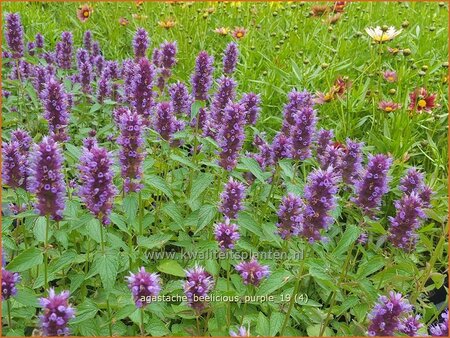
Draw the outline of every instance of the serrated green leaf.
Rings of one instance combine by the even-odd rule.
[[[200,173],[194,181],[192,185],[191,191],[189,199],[193,201],[194,200],[195,200],[210,186],[213,181],[214,177],[212,174],[208,173]]]
[[[154,188],[162,192],[168,197],[173,200],[173,194],[170,188],[164,180],[160,177],[152,174],[153,175],[147,175],[145,181],[147,183],[153,187]]]
[[[153,235],[148,237],[140,236],[139,235],[137,240],[138,244],[138,245],[147,249],[160,248],[167,242],[171,239],[172,235],[170,234],[156,234],[158,235]]]
[[[162,272],[163,273],[180,277],[185,277],[185,271],[177,261],[169,260],[171,261],[166,261],[162,263],[157,266],[158,271]]]
[[[332,255],[334,257],[341,255],[346,252],[349,248],[357,239],[360,233],[360,230],[355,226],[349,225],[337,245],[335,249],[333,250]]]
[[[7,265],[6,269],[11,271],[18,272],[23,272],[43,263],[43,255],[42,251],[36,248],[31,247],[21,252],[21,253],[17,256]]]

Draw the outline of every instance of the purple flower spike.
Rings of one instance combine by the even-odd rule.
[[[162,43],[160,47],[160,57],[161,57],[160,61],[163,68],[170,69],[174,67],[176,65],[177,61],[176,57],[177,51],[177,43],[175,42],[169,42],[165,41],[167,42]]]
[[[327,147],[333,145],[333,142],[334,134],[332,130],[320,129],[317,133],[317,149],[316,147],[318,161],[321,166],[322,169],[325,169],[326,167],[322,165],[327,155]]]
[[[272,152],[271,147],[263,137],[262,135],[255,135],[254,138],[253,144],[258,148],[259,152],[260,153],[254,153],[249,155],[252,157],[257,161],[260,166],[262,170],[264,170],[269,166],[273,165],[274,163],[273,164]]]
[[[19,144],[19,149],[20,153],[25,154],[27,154],[30,148],[32,143],[32,139],[31,137],[27,131],[20,129],[18,129],[11,132],[11,142],[18,142]]]
[[[73,47],[73,37],[71,32],[63,32],[61,36],[61,41],[57,43],[56,48],[56,61],[58,65],[61,69],[72,69]]]
[[[239,52],[237,47],[237,43],[232,42],[227,45],[227,46],[224,52],[223,63],[223,72],[226,74],[231,74],[235,71],[238,59],[238,56]]]
[[[89,53],[89,55],[92,51],[92,34],[90,30],[86,30],[83,36],[83,46]]]
[[[291,145],[289,141],[289,139],[284,133],[278,132],[275,136],[272,142],[271,147],[272,157],[274,164],[278,163],[278,161],[285,158],[289,158],[291,153]]]
[[[208,94],[212,84],[212,77],[214,68],[213,66],[214,58],[208,55],[207,51],[201,51],[198,55],[196,61],[195,71],[191,78],[191,82],[193,90],[193,94],[196,100],[200,100],[204,101],[208,99],[209,95]]]
[[[44,48],[44,38],[42,34],[41,33],[37,33],[35,36],[35,41],[36,47],[40,49]]]
[[[260,107],[261,100],[259,95],[254,93],[246,93],[248,94],[244,94],[240,102],[244,107],[246,114],[246,123],[251,125],[255,125],[258,119],[261,108]]]
[[[53,138],[45,136],[40,144],[35,145],[33,152],[31,152],[29,160],[30,164],[28,182],[28,190],[32,193],[36,194],[37,202],[35,206],[38,213],[42,216],[50,215],[55,220],[61,220],[63,217],[63,213],[65,205],[65,198],[66,188],[62,171],[63,157],[60,148]]]
[[[132,77],[130,90],[131,98],[131,104],[144,119],[147,125],[148,124],[154,102],[154,94],[153,89],[155,74],[154,66],[145,58],[141,58],[137,64],[131,69],[132,73]]]
[[[206,304],[205,297],[207,297],[209,292],[213,289],[214,285],[214,281],[212,276],[202,267],[196,265],[194,268],[186,271],[186,275],[187,279],[183,284],[184,292],[186,296],[188,301],[188,305],[198,312],[201,312],[205,308]]]
[[[227,218],[232,219],[236,219],[239,211],[243,209],[242,201],[245,197],[245,188],[243,184],[235,180],[231,177],[225,185],[224,190],[220,195],[221,203],[220,201],[219,211]]]
[[[23,41],[24,32],[22,24],[20,15],[17,13],[8,13],[6,16],[6,21],[5,36],[7,44],[12,53],[12,57],[16,59],[23,57],[24,53],[24,39]]]
[[[144,147],[144,126],[141,116],[135,112],[127,111],[120,116],[120,125],[119,125],[121,134],[117,140],[117,142],[121,147],[119,154],[119,158],[121,166],[121,175],[124,180],[124,188],[125,192],[136,191],[140,191],[143,186],[140,182],[142,177],[143,170],[142,166],[145,155]]]
[[[304,204],[301,198],[293,194],[289,194],[283,197],[277,213],[278,217],[278,222],[276,225],[278,228],[278,233],[283,239],[287,239],[293,236],[293,235],[297,235],[299,230],[302,211],[303,213]]]
[[[346,146],[342,156],[340,166],[342,178],[343,182],[349,185],[355,185],[356,181],[360,179],[360,175],[362,170],[362,149],[365,143],[359,143],[355,142],[348,138],[347,138],[346,142]]]
[[[313,98],[312,94],[307,91],[299,92],[294,90],[289,93],[288,97],[289,101],[285,106],[283,112],[283,121],[282,130],[288,137],[290,132],[291,127],[297,124],[296,116],[299,110],[303,108],[313,108],[314,104],[313,102]]]
[[[411,315],[402,320],[402,328],[398,331],[412,337],[417,336],[418,336],[417,332],[423,325],[420,321],[421,318],[420,315]]]
[[[366,214],[371,215],[380,207],[383,195],[388,192],[388,171],[392,163],[392,159],[386,155],[382,154],[375,155],[369,155],[369,162],[363,173],[361,179],[356,184],[357,197],[352,199]]]
[[[17,293],[16,285],[21,281],[21,276],[17,273],[11,272],[7,270],[2,266],[2,274],[1,278],[2,282],[2,300],[7,300],[11,297],[15,296]]]
[[[233,79],[223,76],[218,80],[218,89],[213,98],[211,105],[211,112],[214,119],[214,122],[217,127],[220,127],[223,123],[224,111],[227,105],[231,101],[233,101],[236,95],[235,89],[237,84]]]
[[[378,302],[374,307],[368,317],[370,321],[370,324],[368,328],[368,336],[393,336],[395,332],[403,327],[401,320],[406,314],[412,310],[412,307],[407,300],[403,298],[401,294],[391,291],[388,297],[384,296],[380,296]]]
[[[226,218],[224,223],[220,223],[215,225],[214,230],[215,238],[218,243],[219,247],[224,251],[228,249],[233,249],[236,241],[241,237],[238,231],[238,227],[235,223],[230,223],[230,219]]]
[[[94,41],[92,44],[92,56],[95,57],[101,55],[101,51],[100,46],[98,41]]]
[[[146,52],[149,45],[149,39],[148,34],[146,30],[142,28],[138,28],[133,40],[133,46],[135,58],[137,60],[141,58],[145,58],[146,56]]]
[[[217,138],[218,138],[218,143],[221,148],[219,164],[221,167],[228,171],[233,170],[237,164],[237,160],[239,156],[239,152],[241,151],[245,135],[244,131],[245,123],[245,113],[243,105],[232,103],[230,102],[225,109],[224,114],[223,122],[219,127]]]
[[[244,326],[240,326],[237,331],[237,332],[230,330],[230,336],[233,337],[250,337],[250,332]]]
[[[399,189],[405,193],[405,194],[409,194],[413,192],[417,193],[422,200],[424,207],[428,208],[430,205],[430,201],[433,191],[429,187],[424,184],[423,174],[419,172],[416,168],[410,168],[407,173],[400,181]]]
[[[75,312],[72,306],[68,302],[70,295],[69,291],[63,291],[57,295],[52,287],[49,291],[48,298],[40,298],[40,304],[43,309],[43,313],[40,317],[41,327],[44,336],[67,336],[70,332],[68,325],[69,320],[75,318]]]
[[[48,121],[50,133],[59,141],[64,141],[68,139],[66,132],[66,128],[69,122],[69,115],[67,103],[68,99],[66,92],[64,90],[63,85],[52,77],[50,77],[45,85],[44,89],[41,94],[41,98],[44,108],[44,118]]]
[[[80,66],[79,73],[81,85],[82,90],[84,94],[90,94],[92,89],[91,86],[91,82],[93,79],[93,75],[92,66],[90,62],[82,62]]]
[[[183,83],[179,82],[169,87],[169,92],[174,111],[177,115],[183,115],[190,116],[191,112],[191,108],[193,101],[192,97],[191,97],[187,88]]]
[[[447,310],[441,314],[443,321],[439,323],[430,326],[430,332],[432,336],[439,336],[448,337],[449,334],[448,327],[449,312],[447,308]]]
[[[183,122],[177,120],[174,114],[173,106],[171,102],[162,102],[157,105],[155,114],[154,119],[153,127],[161,136],[164,140],[168,141],[172,141],[173,134],[178,131],[182,130],[184,126]]]
[[[76,54],[76,58],[77,66],[78,70],[80,70],[83,63],[90,63],[90,59],[88,51],[84,49],[81,48],[77,50]]]
[[[338,178],[333,167],[330,167],[325,170],[319,169],[312,172],[308,177],[307,181],[308,183],[304,190],[304,195],[306,202],[304,210],[301,217],[299,232],[301,236],[306,238],[310,242],[312,242],[325,239],[320,235],[320,230],[327,230],[333,219],[329,214],[336,207],[336,198]]]
[[[162,57],[161,53],[162,53],[160,49],[156,48],[153,51],[152,57],[152,61],[155,67],[161,68],[162,66]]]
[[[304,160],[311,157],[311,148],[312,140],[315,130],[316,123],[317,119],[315,110],[309,107],[304,107],[299,110],[293,117],[294,121],[294,125],[291,126],[290,138],[289,141],[291,145],[291,158],[299,160]]]
[[[106,71],[103,71],[97,85],[97,99],[99,103],[103,103],[103,102],[106,98],[111,96],[112,90],[109,73],[105,70]]]
[[[132,293],[135,304],[137,308],[142,308],[149,304],[153,297],[157,297],[161,290],[161,279],[157,273],[150,273],[146,271],[144,267],[141,267],[139,271],[135,274],[130,272],[130,276],[127,276],[126,279],[128,283],[128,287]]]
[[[389,239],[393,246],[409,251],[414,248],[417,241],[417,235],[415,232],[420,226],[420,220],[426,217],[426,216],[422,208],[422,202],[419,196],[414,192],[408,195],[406,194],[399,200],[395,201],[395,207],[397,211],[395,217],[389,217],[390,223],[390,230]]]
[[[110,221],[109,217],[115,195],[117,194],[117,190],[113,183],[112,158],[111,154],[104,148],[99,147],[96,143],[89,149],[84,147],[79,166],[81,185],[80,183],[79,195],[90,212],[101,221],[103,225],[109,225]]]
[[[12,141],[9,143],[2,142],[2,156],[3,160],[2,171],[2,177],[4,184],[5,184],[12,188],[26,188],[27,182],[27,167],[28,163],[27,159],[27,155],[20,151],[20,143],[16,141],[10,140]]]
[[[30,56],[34,56],[35,54],[35,50],[36,46],[35,42],[32,41],[27,43],[27,49],[28,53]]]
[[[259,285],[263,278],[267,277],[270,273],[269,270],[269,266],[264,266],[260,264],[257,260],[253,258],[250,262],[241,262],[235,267],[241,276],[245,285],[250,284],[255,286]]]

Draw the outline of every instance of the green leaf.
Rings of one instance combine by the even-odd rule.
[[[170,260],[162,263],[157,267],[158,271],[162,272],[163,273],[180,277],[185,277],[185,271],[177,261]]]
[[[191,119],[194,119],[197,115],[200,109],[204,105],[202,101],[195,101],[191,106]]]
[[[198,170],[198,166],[194,164],[194,163],[190,161],[185,157],[180,156],[175,154],[171,154],[170,157],[173,160],[182,164],[195,170]]]
[[[204,227],[211,223],[216,216],[217,212],[217,207],[212,205],[206,204],[200,208],[200,210],[198,218],[197,228],[194,234],[195,235],[199,233]]]
[[[285,315],[279,312],[273,312],[270,317],[270,331],[269,335],[272,336],[276,336],[276,335],[280,330],[284,321]]]
[[[111,291],[115,283],[118,271],[119,261],[119,256],[118,252],[114,251],[107,251],[104,253],[97,253],[94,260],[89,277],[96,275],[98,273],[104,287],[107,291]]]
[[[173,195],[171,190],[165,181],[160,177],[156,175],[148,175],[145,181],[150,185],[156,189],[162,192],[168,197],[173,200]]]
[[[263,236],[263,232],[262,234],[261,228],[254,220],[250,214],[245,212],[241,212],[240,214],[239,212],[238,222],[239,226],[253,233],[259,237],[257,238],[262,238]]]
[[[263,336],[269,336],[270,334],[270,326],[269,321],[265,315],[261,312],[259,312],[256,327],[256,331],[255,329],[256,334]]]
[[[158,235],[153,235],[148,237],[140,236],[139,235],[137,240],[138,244],[138,245],[147,249],[160,248],[167,242],[171,239],[172,235],[170,234],[156,234]]]
[[[171,333],[163,321],[158,318],[151,318],[146,325],[146,331],[150,333],[151,336],[157,336],[155,337],[168,335]]]
[[[179,208],[178,205],[173,202],[168,202],[170,203],[165,204],[163,208],[162,207],[163,212],[169,216],[171,218],[182,228],[183,228],[183,217]]]
[[[312,337],[316,337],[319,336],[321,328],[321,324],[316,324],[307,327],[307,332],[308,336]],[[326,327],[323,333],[323,336],[331,336],[333,335],[333,331],[330,328]]]
[[[37,218],[35,224],[33,228],[33,233],[36,239],[40,242],[45,242],[46,222],[47,224],[46,217],[42,216],[41,216]],[[50,232],[50,228],[48,238],[50,238],[51,237]]]
[[[93,239],[98,243],[101,243],[101,231],[100,227],[104,225],[100,224],[99,220],[93,218],[87,223],[86,228],[87,232],[89,237]]]
[[[375,256],[363,263],[359,266],[357,273],[357,279],[361,278],[366,277],[371,274],[372,274],[382,268],[385,264],[385,262],[383,258],[379,256]]]
[[[43,263],[43,254],[40,249],[35,248],[31,247],[21,252],[18,256],[17,256],[7,265],[6,269],[11,271],[18,272],[23,272]]]
[[[72,326],[74,324],[80,323],[84,321],[89,320],[95,317],[98,311],[97,304],[88,298],[84,300],[84,302],[77,306],[76,313],[76,318],[71,321]]]
[[[214,176],[212,174],[208,173],[200,173],[194,181],[192,185],[190,196],[190,200],[193,201],[197,199],[203,192],[206,189],[210,186],[213,181]]]
[[[267,296],[271,294],[275,291],[282,287],[289,281],[289,277],[292,277],[291,273],[285,270],[278,270],[271,274],[262,282],[256,293],[257,296]]]
[[[339,255],[341,255],[346,252],[352,243],[354,243],[357,239],[360,233],[360,230],[355,226],[350,225],[352,226],[348,226],[345,232],[335,248],[332,253],[332,256],[335,257]]]
[[[135,194],[128,194],[123,200],[123,204],[124,212],[127,217],[128,222],[131,223],[136,219],[136,216],[138,208],[138,202],[137,195]]]
[[[263,183],[265,183],[266,179],[264,174],[260,166],[256,160],[252,158],[246,157],[245,157],[241,159],[241,161],[246,169],[250,171],[257,179]]]
[[[287,159],[283,159],[278,162],[279,165],[285,175],[292,180],[294,179],[294,174],[295,176],[294,169],[294,168],[292,164],[292,161]]]

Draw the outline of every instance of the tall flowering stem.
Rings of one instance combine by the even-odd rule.
[[[162,139],[166,140],[171,142],[171,144],[175,144],[173,141],[173,134],[178,131],[180,131],[184,126],[184,122],[177,120],[174,113],[173,106],[171,102],[162,102],[157,105],[154,120],[153,126],[156,131],[161,135]]]
[[[201,51],[198,55],[196,60],[195,71],[191,78],[191,82],[193,90],[193,94],[196,100],[204,101],[208,99],[209,95],[208,94],[212,84],[212,77],[214,68],[213,66],[214,58],[208,55],[207,51]]]
[[[65,336],[69,335],[70,331],[68,327],[68,322],[75,317],[75,310],[68,302],[70,295],[69,291],[63,291],[57,295],[52,287],[48,293],[48,297],[40,298],[40,304],[43,309],[43,313],[40,317],[40,321],[42,332],[44,336]]]
[[[387,193],[388,189],[388,171],[392,163],[392,159],[386,155],[382,154],[375,155],[369,155],[369,161],[364,171],[360,180],[356,184],[357,197],[352,200],[362,209],[365,214],[372,215],[381,205],[383,195]]]
[[[290,136],[289,141],[291,145],[291,158],[299,160],[304,160],[311,157],[311,146],[317,120],[315,110],[309,107],[304,107],[299,110],[293,117],[294,124],[290,128]]]
[[[333,218],[328,214],[336,207],[336,198],[338,178],[331,166],[325,170],[318,169],[310,174],[308,177],[308,183],[305,188],[304,196],[306,201],[305,209],[301,216],[299,234],[307,239],[311,243],[324,239],[320,233],[321,230],[326,230],[333,221]]]
[[[365,143],[359,143],[347,138],[346,142],[346,146],[344,151],[342,155],[340,166],[342,178],[343,182],[349,185],[353,186],[357,181],[360,177],[362,169],[362,149]]]
[[[141,58],[135,67],[131,66],[131,80],[129,92],[131,95],[131,103],[134,108],[143,118],[148,126],[150,122],[151,110],[154,104],[154,94],[153,89],[155,74],[154,66],[145,58]]]
[[[61,41],[57,43],[56,48],[56,61],[58,66],[62,69],[72,69],[73,49],[73,37],[71,32],[63,32],[61,35]]]
[[[169,87],[169,93],[174,110],[177,115],[182,115],[191,116],[191,108],[193,100],[186,86],[182,82],[178,82]]]
[[[6,16],[6,23],[5,36],[7,44],[12,53],[12,57],[16,59],[23,57],[24,53],[24,39],[23,41],[24,32],[19,13],[8,13]]]
[[[112,158],[110,153],[105,149],[95,144],[89,149],[84,146],[79,166],[81,183],[79,190],[79,194],[89,211],[104,225],[110,224],[109,216],[111,212],[114,197],[117,193],[117,189],[113,183]]]
[[[219,165],[226,170],[229,171],[233,170],[236,166],[240,151],[242,147],[245,135],[244,133],[245,121],[245,113],[243,105],[233,103],[229,103],[225,109],[223,122],[218,133],[218,143],[221,148],[220,154]]]
[[[278,222],[276,225],[278,229],[278,233],[283,239],[287,239],[294,235],[297,235],[299,230],[302,212],[304,207],[304,203],[300,197],[293,194],[288,194],[287,196],[283,197],[277,213],[278,217]]]
[[[142,28],[138,28],[134,37],[133,42],[133,48],[136,61],[140,59],[141,58],[145,58],[146,56],[146,52],[150,43],[147,31],[146,30]]]
[[[224,77],[224,76],[219,79],[218,84],[218,89],[213,98],[211,105],[211,115],[213,119],[213,126],[216,131],[223,123],[224,115],[224,111],[226,107],[229,102],[234,100],[236,95],[235,90],[237,84],[232,78]]]
[[[260,109],[261,100],[259,95],[254,93],[247,93],[242,96],[242,98],[240,102],[244,107],[246,114],[246,123],[250,125],[256,125],[256,123],[258,119],[261,108]]]
[[[44,87],[44,89],[41,94],[41,98],[44,108],[44,118],[49,122],[49,130],[52,136],[58,141],[65,141],[69,138],[66,132],[66,128],[69,122],[68,102],[68,98],[62,84],[58,82],[55,78],[49,77],[47,82]]]
[[[243,184],[230,178],[228,182],[226,183],[223,191],[220,196],[220,200],[219,211],[227,218],[232,219],[236,219],[239,211],[243,209],[242,201],[245,196],[245,188]]]
[[[226,74],[231,74],[235,71],[238,59],[238,56],[239,52],[237,47],[237,43],[232,42],[227,45],[227,46],[224,52],[223,63],[223,72]]]
[[[143,134],[144,136],[144,127],[142,118],[138,113],[127,109],[127,111],[120,116],[120,135],[117,142],[121,147],[119,154],[119,158],[121,166],[121,174],[124,181],[124,191],[129,192],[140,191],[143,186],[140,182],[142,178],[143,169],[142,166],[145,155]]]
[[[303,91],[301,92],[293,90],[288,95],[289,102],[285,106],[283,112],[283,118],[282,131],[288,136],[290,133],[291,127],[296,125],[297,121],[296,116],[299,110],[303,108],[313,108],[314,104],[312,94],[307,91]]]

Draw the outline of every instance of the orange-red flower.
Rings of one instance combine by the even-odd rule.
[[[344,1],[338,1],[334,3],[335,4],[331,6],[332,11],[336,13],[340,13],[344,12],[344,8],[346,4],[346,2]]]
[[[129,22],[126,18],[122,17],[120,18],[119,19],[119,24],[123,26],[125,26],[129,24]]]
[[[410,104],[408,107],[408,109],[414,112],[431,112],[433,108],[437,107],[436,100],[436,94],[432,94],[427,92],[426,88],[420,87],[422,88],[418,88],[409,94],[410,100]]]
[[[162,21],[158,22],[158,25],[163,28],[168,29],[170,29],[174,27],[176,23],[175,21],[171,19],[169,19]]]
[[[93,12],[93,8],[87,4],[83,4],[85,5],[80,6],[77,11],[77,15],[78,19],[82,22],[86,22],[89,19]]]
[[[316,98],[313,100],[318,104],[322,104],[327,103],[337,98],[337,97],[341,97],[345,92],[351,85],[352,83],[345,77],[338,77],[335,81],[334,85],[332,86],[328,92],[324,93],[320,92],[316,93]]]
[[[245,28],[241,27],[235,27],[234,31],[232,32],[232,36],[238,39],[240,39],[244,37],[246,35],[247,31]]]
[[[397,103],[390,101],[382,101],[380,102],[379,103],[378,108],[388,113],[393,112],[401,108],[401,105]]]

